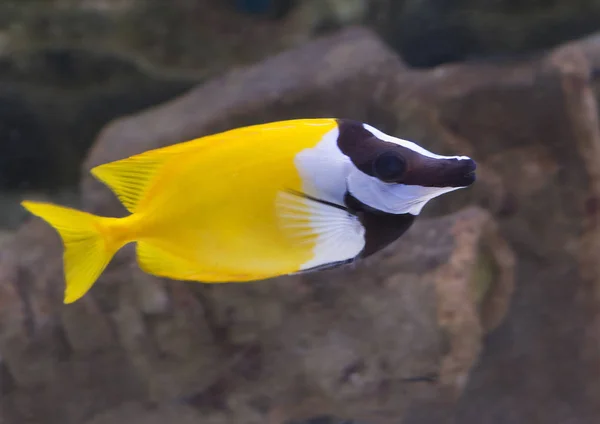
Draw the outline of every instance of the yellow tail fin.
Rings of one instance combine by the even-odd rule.
[[[51,225],[61,236],[64,248],[63,256],[66,285],[64,297],[64,303],[71,303],[82,297],[92,286],[106,267],[114,255],[125,243],[122,237],[115,237],[114,231],[115,227],[108,224],[118,219],[101,217],[66,207],[41,202],[23,201],[22,206]]]

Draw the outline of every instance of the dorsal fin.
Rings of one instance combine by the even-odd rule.
[[[147,192],[157,173],[167,160],[191,147],[189,142],[185,142],[149,151],[123,159],[100,165],[91,169],[91,174],[108,186],[116,195],[129,212],[134,213],[138,204]]]

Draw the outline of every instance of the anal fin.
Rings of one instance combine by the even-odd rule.
[[[219,283],[249,281],[261,278],[261,277],[243,274],[237,274],[218,272],[212,272],[201,269],[200,265],[191,262],[173,252],[167,247],[145,241],[139,241],[136,248],[138,265],[142,271],[157,276],[176,280],[189,281],[193,281],[205,283]]]
[[[139,267],[145,272],[158,276],[172,279],[185,280],[193,280],[197,278],[198,274],[196,267],[188,261],[171,252],[167,249],[146,241],[138,241],[136,248],[137,258]]]

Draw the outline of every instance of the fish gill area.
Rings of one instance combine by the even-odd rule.
[[[600,122],[600,1],[351,0],[257,1],[248,0],[5,0],[0,2],[0,424],[385,424],[595,424],[600,422]],[[40,220],[27,218],[18,201],[23,198],[48,199],[114,217],[125,212],[114,196],[88,173],[91,167],[148,150],[243,125],[283,119],[322,116],[351,117],[444,154],[470,155],[479,165],[475,186],[432,201],[405,236],[378,254],[353,267],[238,285],[205,285],[162,280],[139,271],[131,248],[120,251],[91,292],[73,305],[62,304],[64,285],[60,238]]]

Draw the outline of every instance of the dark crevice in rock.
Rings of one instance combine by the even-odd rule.
[[[128,59],[106,53],[97,53],[80,48],[62,47],[50,47],[16,53],[0,59],[0,190],[46,190],[75,185],[80,175],[81,163],[89,147],[104,125],[115,118],[133,113],[175,97],[195,85],[200,80],[174,79],[149,72]]]

